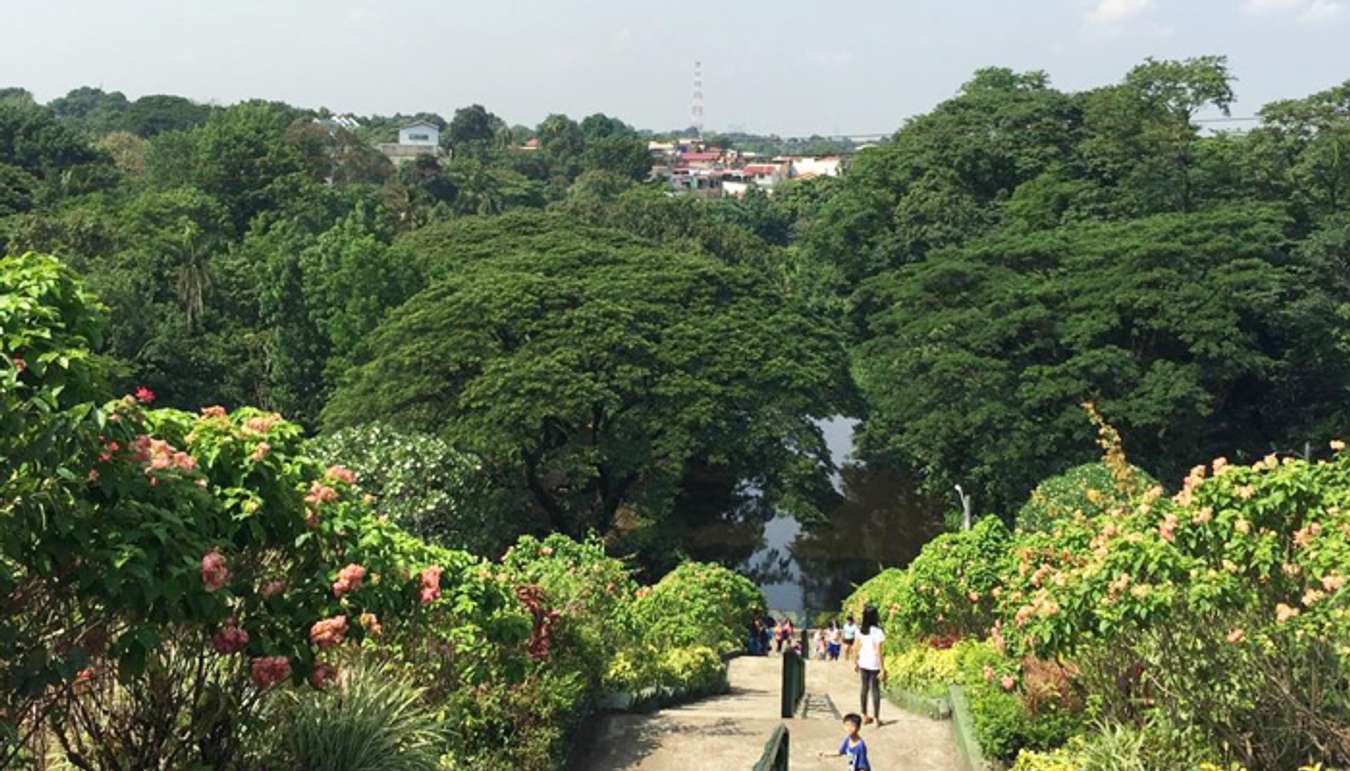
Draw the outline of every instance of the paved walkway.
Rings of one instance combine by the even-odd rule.
[[[729,662],[730,693],[645,715],[622,714],[602,716],[591,751],[576,767],[588,771],[687,771],[710,768],[719,771],[750,771],[775,727],[781,722],[788,723],[791,743],[791,771],[836,771],[842,767],[839,757],[818,758],[818,751],[835,751],[843,737],[841,715],[858,709],[859,686],[850,664],[813,661],[807,663],[807,702],[803,717],[782,721],[779,717],[782,662],[780,657],[739,657]],[[915,716],[883,702],[883,725],[863,728],[873,766],[879,771],[955,771],[960,768],[950,723]]]

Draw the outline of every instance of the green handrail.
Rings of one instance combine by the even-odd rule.
[[[791,649],[786,649],[783,654],[781,705],[780,717],[791,718],[795,715],[798,706],[805,694],[805,658]]]
[[[753,771],[787,771],[789,764],[789,731],[786,724],[780,723],[767,742],[760,758],[753,767]]]

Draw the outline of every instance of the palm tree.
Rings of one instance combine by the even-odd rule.
[[[199,238],[199,232],[194,223],[187,223],[181,238],[174,248],[178,263],[176,281],[176,291],[185,313],[190,327],[199,321],[204,312],[204,299],[211,286],[209,245]]]

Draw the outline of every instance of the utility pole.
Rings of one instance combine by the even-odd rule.
[[[704,125],[704,99],[701,60],[695,60],[694,65],[694,73],[691,112],[691,126],[696,129],[699,138],[701,139]]]
[[[972,523],[972,499],[970,495],[965,492],[960,484],[956,484],[955,489],[962,506],[963,514],[963,530],[970,530]]]

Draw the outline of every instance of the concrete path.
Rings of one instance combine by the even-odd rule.
[[[735,658],[729,664],[730,693],[645,715],[603,715],[590,751],[574,768],[590,771],[696,771],[703,768],[721,771],[750,771],[778,723],[786,722],[789,726],[791,771],[837,771],[843,766],[839,757],[819,758],[817,752],[836,750],[843,736],[841,716],[858,708],[859,686],[850,664],[808,661],[806,708],[800,717],[785,721],[779,719],[782,661],[776,656]],[[863,732],[874,767],[879,771],[956,771],[960,768],[950,724],[911,715],[883,702],[883,726],[866,726]]]

